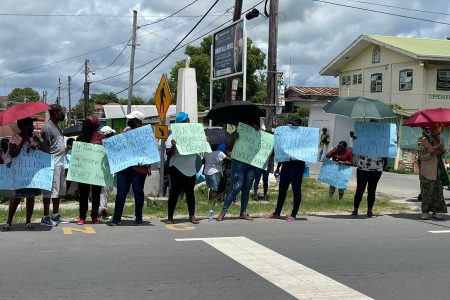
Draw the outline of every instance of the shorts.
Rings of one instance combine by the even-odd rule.
[[[219,186],[221,178],[221,174],[219,172],[211,175],[205,175],[205,177],[207,185],[211,191],[218,191]]]
[[[55,166],[54,169],[54,174],[53,178],[52,191],[49,191],[43,190],[43,198],[60,198],[60,196],[65,196],[66,194],[66,181],[64,165],[62,166]]]

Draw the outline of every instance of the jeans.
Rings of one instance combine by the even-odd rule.
[[[256,195],[261,178],[262,176],[263,184],[264,195],[267,195],[268,191],[268,186],[269,170],[267,170],[259,169],[255,171],[255,176],[253,188]]]
[[[135,213],[136,221],[142,221],[142,214],[144,202],[144,186],[147,175],[145,174],[141,174],[132,169],[132,167],[130,167],[117,173],[117,192],[114,211],[113,222],[120,222],[123,213],[123,209],[125,204],[126,198],[131,186],[133,191],[135,202]]]
[[[364,192],[367,186],[368,193],[367,197],[368,205],[368,211],[372,210],[375,200],[375,194],[378,182],[382,174],[382,171],[368,171],[362,170],[357,168],[357,185],[356,192],[354,198],[354,211],[357,212]]]
[[[292,217],[296,217],[300,206],[301,200],[301,188],[303,176],[305,168],[305,161],[293,161],[289,162],[283,162],[282,167],[280,174],[279,192],[278,196],[277,205],[274,213],[280,215],[286,198],[287,192],[289,185],[292,185],[292,189],[294,197],[294,203],[293,208],[291,214]]]
[[[171,188],[168,200],[168,219],[173,221],[173,216],[179,196],[183,190],[186,197],[186,201],[188,206],[189,216],[192,217],[195,215],[195,197],[194,190],[196,178],[196,175],[190,176],[186,176],[181,172],[174,166],[170,166],[169,171],[171,184]]]
[[[80,194],[79,201],[79,218],[85,220],[87,215],[89,198],[89,194],[92,186],[92,203],[91,216],[92,220],[97,219],[100,202],[100,195],[102,187],[100,186],[81,183],[78,183],[79,190]]]
[[[222,211],[223,214],[226,214],[232,202],[236,199],[237,195],[241,192],[241,207],[240,211],[241,215],[245,213],[247,209],[249,198],[250,189],[251,189],[254,178],[255,172],[257,168],[246,163],[235,160],[232,160],[231,167],[231,185],[226,197]]]

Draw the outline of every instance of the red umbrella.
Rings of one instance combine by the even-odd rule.
[[[406,120],[404,121],[403,125],[413,127],[446,127],[450,126],[450,108],[436,108],[432,109],[427,109],[415,112]]]
[[[33,116],[44,111],[50,110],[51,108],[50,106],[42,102],[38,101],[39,102],[34,102],[22,103],[16,104],[8,108],[4,111],[0,113],[0,125],[6,125],[15,121],[25,118]]]

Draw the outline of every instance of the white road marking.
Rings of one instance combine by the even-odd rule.
[[[254,272],[298,299],[373,299],[328,277],[282,255],[249,239],[245,237],[221,237],[219,238],[200,238],[176,239],[176,241],[203,241]]]
[[[436,231],[429,231],[427,232],[434,233],[450,233],[450,230],[440,230]]]

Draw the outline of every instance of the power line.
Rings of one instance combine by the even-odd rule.
[[[178,46],[188,37],[203,20],[213,8],[219,1],[220,0],[216,0],[212,5],[202,17],[194,26],[179,42],[168,54],[164,56],[164,58],[149,71],[143,76],[140,79],[133,83],[133,86],[137,84],[150,74],[152,72],[168,58],[172,53],[176,51]],[[128,87],[117,93],[116,94],[116,95],[121,93],[124,91],[128,90]]]
[[[411,19],[428,22],[439,24],[448,25],[450,25],[450,23],[443,22],[439,21],[437,21],[421,18],[409,16],[398,14],[392,13],[376,10],[365,8],[353,6],[331,2],[320,0],[312,0],[310,1],[324,3],[332,5],[350,8],[366,11],[393,16],[394,16]]]
[[[431,11],[415,9],[403,7],[396,6],[384,4],[368,2],[364,1],[352,0],[346,0],[346,1],[359,3],[372,5],[384,7],[393,8],[409,11],[410,11],[433,14],[449,16],[450,14],[446,13]]]
[[[96,14],[35,14],[15,13],[0,13],[0,16],[21,17],[94,17],[117,18],[130,18],[130,15],[118,15]],[[190,18],[194,18],[201,17],[201,15],[181,15],[179,16],[172,16],[170,17]],[[144,15],[144,17],[151,18],[156,18],[167,17],[171,15],[166,16],[162,15]],[[218,16],[215,13],[220,12],[222,11],[218,11],[213,13],[209,15],[210,17],[214,16]]]
[[[163,21],[171,17],[172,17],[180,12],[185,9],[192,5],[199,0],[194,0],[194,1],[190,3],[182,8],[176,11],[168,16],[163,18],[150,23],[145,24],[140,26],[138,26],[138,28],[140,27],[149,26]]]
[[[110,64],[105,67],[100,68],[92,67],[93,69],[97,70],[97,71],[106,69],[114,64],[117,60],[122,54],[125,50],[127,48],[128,44],[132,38],[131,36],[130,38],[125,44],[125,45],[121,51],[114,59]]]

